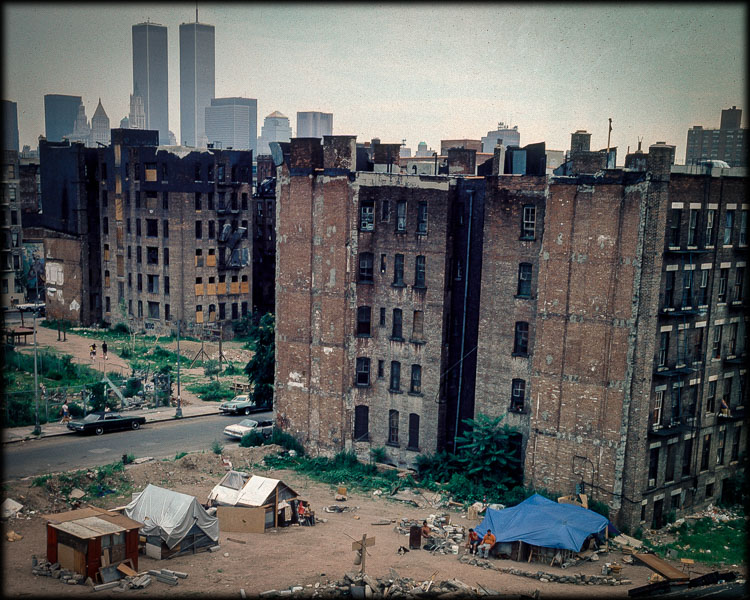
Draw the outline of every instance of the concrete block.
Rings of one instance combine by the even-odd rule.
[[[119,587],[119,581],[116,581],[112,582],[96,585],[93,588],[94,591],[101,591],[116,588],[114,587]]]

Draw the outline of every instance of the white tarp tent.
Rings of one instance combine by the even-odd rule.
[[[215,542],[219,540],[219,523],[216,517],[209,516],[203,507],[194,496],[180,493],[149,484],[146,488],[125,507],[124,511],[127,517],[142,523],[141,533],[146,536],[159,536],[170,550],[175,547],[196,526]]]
[[[239,492],[234,505],[238,506],[257,507],[275,503],[296,498],[299,495],[280,480],[253,475]],[[275,495],[278,487],[278,497]]]
[[[232,506],[236,505],[238,495],[248,479],[248,474],[232,470],[227,472],[217,485],[211,491],[208,496],[208,502],[214,505],[227,506]]]

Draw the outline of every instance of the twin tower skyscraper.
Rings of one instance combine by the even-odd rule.
[[[180,70],[180,131],[177,140],[179,144],[191,146],[205,146],[207,141],[205,130],[205,110],[210,104],[215,95],[215,30],[214,26],[198,22],[196,13],[196,22],[180,24],[179,31]],[[168,44],[167,27],[155,23],[147,22],[132,26],[133,66],[133,95],[142,97],[145,116],[145,129],[159,130],[159,144],[169,144],[168,72]]]

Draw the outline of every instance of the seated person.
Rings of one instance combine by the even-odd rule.
[[[425,541],[425,545],[435,543],[432,536],[431,529],[428,525],[426,519],[423,523],[421,530],[421,536]]]
[[[479,546],[479,553],[480,557],[487,558],[490,551],[494,545],[496,541],[495,537],[492,533],[490,529],[488,529]]]
[[[470,554],[476,555],[480,543],[480,539],[478,535],[474,530],[470,528],[466,544],[466,548],[468,548]]]

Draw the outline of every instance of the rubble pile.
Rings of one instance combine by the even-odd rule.
[[[508,568],[498,567],[486,560],[475,558],[468,555],[462,555],[458,560],[464,563],[498,571],[509,574],[537,579],[543,583],[549,582],[574,584],[581,585],[609,585],[613,586],[622,585],[628,585],[632,583],[629,579],[620,579],[614,576],[606,575],[588,575],[580,574],[561,575],[540,571],[532,572],[514,568]]]
[[[428,594],[433,597],[445,595],[445,597],[467,598],[499,594],[499,592],[482,587],[472,587],[456,579],[437,581],[431,579],[420,581],[398,575],[392,568],[389,575],[384,577],[374,577],[360,573],[346,573],[342,579],[333,582],[291,586],[281,590],[271,589],[258,594],[260,598],[274,598],[292,596],[299,598],[328,598],[349,597],[363,599],[422,597]]]
[[[432,553],[449,554],[458,554],[461,545],[464,541],[466,536],[466,529],[463,525],[450,524],[450,515],[447,513],[431,514],[425,519],[416,519],[402,518],[394,528],[397,533],[408,536],[410,531],[411,526],[422,526],[422,521],[426,521],[431,530],[431,535],[434,542],[434,547],[429,548]]]
[[[177,585],[178,580],[188,578],[187,573],[164,569],[126,575],[118,573],[119,577],[115,580],[96,585],[91,578],[60,567],[60,563],[38,562],[33,556],[32,565],[32,574],[59,579],[63,583],[73,585],[85,584],[93,588],[93,591],[101,591],[116,588],[125,589],[142,589],[147,587],[155,580],[171,585]]]

